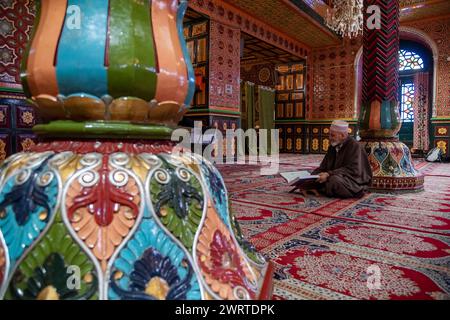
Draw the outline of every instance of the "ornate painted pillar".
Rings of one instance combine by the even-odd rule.
[[[364,0],[365,20],[363,38],[363,102],[359,122],[362,141],[368,153],[373,173],[372,188],[376,190],[419,190],[423,188],[423,179],[414,168],[409,148],[399,140],[397,135],[401,126],[398,98],[398,62],[399,40],[399,1],[383,0]],[[380,9],[381,28],[372,28],[368,23],[369,16],[366,9],[372,5],[377,5]]]
[[[47,123],[34,127],[42,141],[32,151],[14,154],[0,166],[0,299],[266,299],[271,297],[272,266],[241,234],[238,223],[229,209],[227,192],[221,175],[212,164],[186,150],[175,151],[176,144],[170,140],[172,131],[187,109],[193,94],[194,78],[182,31],[182,23],[188,0],[129,1],[125,0],[43,0],[37,3],[39,12],[30,46],[23,61],[22,80],[27,96]]]

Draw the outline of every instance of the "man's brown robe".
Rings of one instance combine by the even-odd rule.
[[[319,168],[315,169],[311,174],[318,174],[322,172],[329,172],[328,180],[322,184],[322,190],[327,196],[344,198],[359,197],[367,190],[372,178],[372,173],[367,154],[361,145],[350,136],[339,146],[334,147],[330,146]]]

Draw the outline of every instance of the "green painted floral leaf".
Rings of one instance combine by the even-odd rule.
[[[43,299],[47,298],[70,299],[96,299],[98,295],[98,286],[96,269],[93,263],[88,256],[74,240],[60,219],[55,219],[51,227],[43,237],[28,254],[15,271],[5,296],[6,299]],[[70,276],[76,275],[73,270],[68,267],[79,267],[79,286],[72,287],[67,284],[74,279]]]

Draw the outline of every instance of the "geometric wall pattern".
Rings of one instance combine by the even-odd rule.
[[[32,28],[34,20],[35,10],[32,0],[23,0],[19,1],[7,0],[2,0],[0,3],[0,8],[2,12],[0,19],[0,87],[4,87],[20,89],[20,62],[27,45],[30,32]]]
[[[34,1],[30,0],[12,1],[14,0],[1,0],[0,5],[1,14],[0,17],[0,161],[4,159],[12,153],[27,150],[35,144],[36,136],[32,133],[31,128],[35,125],[37,121],[35,113],[33,109],[26,101],[24,96],[21,91],[22,88],[20,78],[20,66],[21,58],[27,46],[30,34],[33,26],[35,13]]]
[[[415,70],[419,70],[423,68],[424,64],[423,60],[420,56],[420,55],[412,51],[406,50],[401,49],[399,52],[399,71]]]
[[[240,30],[212,20],[210,22],[210,45],[209,84],[210,88],[209,93],[209,104],[211,108],[222,107],[236,110],[239,106],[240,100],[240,86],[239,82],[240,76]]]
[[[450,68],[450,61],[446,61],[450,55],[450,17],[444,17],[425,21],[410,22],[403,24],[411,27],[416,28],[426,33],[436,44],[438,51],[437,76],[436,105],[437,117],[450,117],[450,76],[448,72]]]
[[[362,44],[361,39],[344,40],[342,45],[331,47],[312,50],[313,87],[313,101],[311,113],[313,119],[346,118],[352,118],[354,110],[354,85],[355,81],[354,60],[356,55]],[[416,28],[426,33],[436,44],[438,51],[436,106],[437,113],[437,117],[450,117],[450,78],[448,71],[450,67],[450,62],[446,60],[450,55],[450,21],[449,17],[442,17],[424,21],[408,22],[403,23],[400,25]]]
[[[339,46],[322,49],[313,50],[312,55],[312,78],[313,76],[312,108],[310,112],[311,119],[316,119],[353,118],[354,110],[354,85],[355,74],[354,63],[355,57],[361,45],[361,38],[348,40],[344,39],[343,44]]]

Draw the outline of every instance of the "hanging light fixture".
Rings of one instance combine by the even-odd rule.
[[[327,10],[326,25],[337,33],[344,37],[350,37],[348,38],[356,37],[362,34],[363,28],[363,0],[332,0],[332,8]]]

